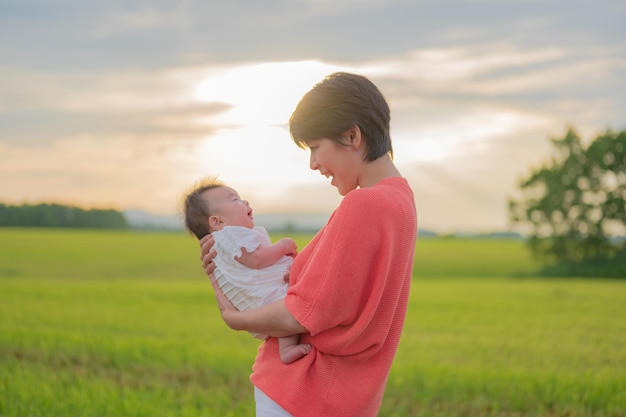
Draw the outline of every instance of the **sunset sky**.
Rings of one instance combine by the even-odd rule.
[[[0,202],[12,204],[54,202],[89,207],[144,210],[156,214],[176,213],[179,197],[199,176],[217,175],[247,198],[257,213],[330,213],[341,199],[327,179],[308,168],[308,152],[295,147],[289,136],[286,122],[302,94],[326,75],[339,69],[367,75],[384,93],[392,110],[392,134],[396,164],[413,187],[421,227],[444,233],[455,231],[502,231],[508,229],[507,198],[516,192],[518,180],[552,155],[549,138],[563,136],[570,125],[587,141],[607,129],[626,129],[626,4],[623,0],[519,0],[396,1],[392,0],[188,1],[95,2],[72,0],[48,2],[42,0],[4,3],[0,12]]]

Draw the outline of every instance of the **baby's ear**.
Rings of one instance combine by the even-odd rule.
[[[223,221],[218,217],[213,215],[209,217],[209,226],[211,230],[221,230],[223,226]]]

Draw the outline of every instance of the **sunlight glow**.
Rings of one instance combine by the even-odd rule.
[[[210,169],[212,175],[219,175],[224,181],[241,184],[267,184],[272,187],[289,185],[293,183],[294,175],[303,174],[309,174],[297,179],[306,181],[306,177],[311,177],[312,171],[308,170],[308,152],[297,147],[292,141],[284,128],[270,126],[266,127],[251,126],[224,131],[204,143],[200,151],[204,165]]]
[[[197,85],[194,96],[197,100],[208,102],[221,102],[231,104],[233,108],[212,121],[239,126],[264,125],[278,125],[287,123],[289,117],[303,94],[326,75],[339,69],[333,66],[314,61],[302,61],[298,62],[264,63],[230,68],[214,71]]]
[[[233,106],[228,110],[203,121],[217,127],[218,131],[205,140],[199,150],[200,157],[206,175],[217,175],[224,181],[238,190],[242,196],[252,200],[270,202],[280,200],[293,184],[318,184],[327,180],[309,169],[309,153],[297,147],[291,139],[287,127],[288,120],[302,95],[325,76],[342,68],[313,61],[266,63],[243,66],[214,69],[199,82],[194,91],[194,99],[202,102],[223,103]]]

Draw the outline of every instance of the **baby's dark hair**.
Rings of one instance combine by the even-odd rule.
[[[226,185],[215,177],[203,177],[196,182],[186,193],[181,205],[184,218],[184,222],[186,229],[198,239],[202,239],[206,235],[211,233],[208,220],[211,214],[209,206],[202,196],[205,191]]]

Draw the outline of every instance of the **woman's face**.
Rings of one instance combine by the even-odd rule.
[[[339,193],[343,196],[358,187],[359,169],[362,159],[361,153],[351,145],[348,141],[345,145],[339,144],[330,139],[324,138],[309,140],[306,142],[310,152],[310,169],[317,170],[323,175],[331,179],[331,184],[337,188]]]

